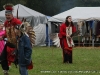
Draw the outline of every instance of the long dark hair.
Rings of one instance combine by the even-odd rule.
[[[65,23],[68,27],[70,23],[68,22],[68,18],[72,16],[67,16],[65,22]],[[73,22],[71,20],[71,26],[74,26]]]

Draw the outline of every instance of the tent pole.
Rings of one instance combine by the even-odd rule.
[[[92,47],[94,47],[94,34],[93,32],[92,39]],[[93,27],[92,30],[94,27],[94,21],[93,23]]]

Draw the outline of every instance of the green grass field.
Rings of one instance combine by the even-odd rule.
[[[83,48],[85,47],[75,48],[73,50],[73,64],[64,64],[62,61],[62,50],[60,48],[50,47],[34,47],[33,49],[33,53],[32,57],[34,65],[34,69],[33,70],[29,70],[29,75],[100,75],[100,49],[98,48]],[[19,72],[18,68],[14,68],[16,67],[12,64],[12,65],[9,71],[9,75],[20,75]],[[1,67],[0,68],[0,75],[4,75],[3,74]]]

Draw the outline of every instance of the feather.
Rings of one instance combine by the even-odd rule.
[[[13,8],[13,4],[9,3],[6,4],[2,7],[7,10],[11,10],[12,12]]]
[[[32,26],[27,22],[24,22],[21,24],[25,26],[23,27],[21,27],[22,32],[25,33],[27,33],[30,39],[32,46],[36,43],[35,42],[36,36]],[[25,32],[23,32],[23,31],[24,31]]]
[[[30,38],[32,44],[35,44],[35,40],[33,40]]]
[[[58,35],[58,33],[54,34],[53,35],[52,33],[51,38],[53,41],[54,45],[56,45],[56,47],[60,47],[60,41]]]

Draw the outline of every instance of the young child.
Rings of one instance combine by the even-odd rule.
[[[32,49],[31,42],[29,38],[25,32],[23,34],[24,25],[18,25],[20,26],[16,26],[15,29],[16,34],[18,38],[18,63],[19,65],[20,75],[28,75],[28,70],[27,72],[28,68],[27,67],[31,62]]]
[[[3,30],[4,24],[3,26],[3,22],[0,22],[0,57],[4,48],[5,42],[3,39],[3,38],[5,35],[5,30]]]

